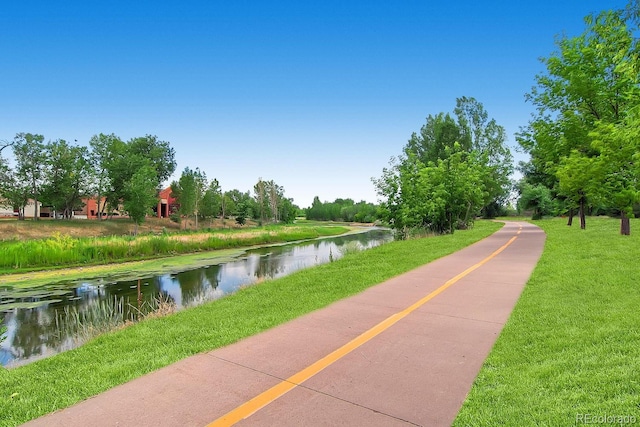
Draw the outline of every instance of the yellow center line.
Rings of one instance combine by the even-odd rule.
[[[336,350],[262,393],[237,407],[211,423],[206,427],[230,426],[250,416],[310,378],[392,326],[396,323],[463,278],[489,261],[503,251],[516,240],[518,236],[513,236],[508,242],[484,259],[457,275],[429,294],[405,309],[392,315]]]

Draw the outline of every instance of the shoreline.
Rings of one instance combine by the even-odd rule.
[[[231,249],[224,249],[156,257],[143,260],[118,262],[107,264],[99,264],[83,267],[65,267],[58,269],[44,270],[0,275],[0,287],[21,288],[35,287],[65,281],[89,280],[103,277],[108,280],[124,281],[129,279],[134,280],[143,275],[171,274],[202,267],[222,264],[237,259],[249,250],[258,248],[288,245],[309,241],[331,238],[366,232],[374,228],[370,226],[366,227],[349,225],[347,232],[340,234],[299,240],[258,245],[245,246]]]

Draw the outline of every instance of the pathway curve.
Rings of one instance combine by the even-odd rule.
[[[515,304],[542,252],[546,235],[537,227],[524,222],[508,222],[499,232],[469,247],[375,286],[359,294],[227,347],[194,356],[130,382],[66,409],[30,422],[29,426],[196,426],[232,424],[254,426],[347,425],[402,425],[447,426],[454,420],[476,376]]]

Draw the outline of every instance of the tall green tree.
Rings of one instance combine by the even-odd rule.
[[[142,137],[133,138],[127,142],[129,154],[135,157],[146,159],[151,165],[155,172],[156,178],[156,185],[159,189],[161,184],[169,179],[175,170],[176,166],[175,155],[175,150],[170,146],[169,142],[159,140],[157,136],[153,135],[147,135]]]
[[[92,137],[89,142],[90,150],[89,161],[91,165],[91,192],[96,196],[97,206],[97,215],[100,220],[104,213],[105,207],[102,203],[102,197],[106,195],[112,190],[111,176],[109,173],[110,169],[113,165],[114,159],[116,154],[124,151],[125,144],[119,137],[113,134],[108,135],[100,133]]]
[[[446,149],[453,147],[454,143],[464,144],[463,149],[470,150],[471,146],[469,139],[463,137],[464,131],[449,113],[440,113],[434,116],[430,115],[426,117],[426,122],[421,128],[419,133],[413,133],[404,148],[404,153],[407,157],[411,152],[424,164],[446,158]]]
[[[257,206],[258,211],[256,212],[259,216],[260,225],[264,225],[266,219],[269,213],[269,206],[268,201],[267,186],[265,182],[260,177],[258,181],[254,187],[254,192],[255,202]]]
[[[383,169],[382,177],[373,180],[381,200],[380,215],[404,236],[408,235],[412,229],[427,229],[439,233],[452,233],[455,229],[468,227],[476,216],[482,213],[488,216],[495,214],[498,206],[504,203],[511,187],[509,176],[512,170],[512,157],[506,142],[505,129],[489,118],[481,103],[472,98],[457,98],[455,113],[457,122],[448,114],[441,113],[435,116],[429,116],[419,135],[414,133],[400,156],[392,158],[388,167]]]
[[[83,206],[82,198],[88,194],[90,177],[92,171],[88,158],[88,148],[70,145],[64,140],[57,140],[46,145],[47,154],[47,164],[42,193],[43,203],[53,208],[56,213],[60,214],[66,218],[70,218],[73,212]]]
[[[212,179],[209,183],[204,193],[200,210],[200,215],[204,218],[208,218],[212,219],[221,215],[223,203],[222,192],[219,183],[217,179]]]
[[[510,177],[513,172],[513,157],[507,143],[506,130],[497,123],[495,119],[490,118],[483,105],[474,98],[464,97],[457,99],[455,112],[462,135],[461,147],[466,151],[476,153],[476,160],[481,163],[484,170],[484,197],[482,211],[485,217],[490,218],[497,215],[501,207],[505,205],[512,188]]]
[[[631,231],[629,218],[633,215],[633,207],[640,202],[640,105],[630,112],[621,123],[615,125],[608,123],[600,123],[592,133],[593,140],[592,145],[599,154],[594,160],[591,168],[593,179],[597,184],[590,188],[591,196],[602,204],[620,212],[621,220],[620,234],[625,235],[630,235]]]
[[[162,184],[175,171],[175,152],[168,142],[160,141],[154,136],[148,135],[144,137],[134,138],[123,144],[117,137],[107,139],[109,150],[108,159],[106,163],[109,186],[107,194],[107,201],[110,211],[115,210],[119,204],[125,201],[128,194],[126,188],[136,171],[143,167],[148,166],[154,171],[154,179],[156,191],[160,190]]]
[[[186,229],[186,222],[182,219],[188,219],[195,211],[196,201],[195,203],[196,186],[194,172],[188,167],[183,170],[178,181],[173,181],[171,184],[171,196],[176,199],[179,206],[178,213],[181,219],[181,226],[184,225]]]
[[[428,116],[425,124],[419,134],[414,133],[404,148],[404,159],[408,158],[411,153],[424,165],[447,159],[456,143],[456,151],[469,153],[474,152],[476,161],[483,163],[486,170],[483,206],[481,210],[486,217],[492,217],[496,215],[500,207],[504,205],[512,187],[510,177],[513,170],[513,159],[509,148],[506,143],[506,134],[505,129],[489,116],[482,103],[471,97],[456,98],[456,106],[454,112],[457,121],[449,114],[440,113],[435,116]]]
[[[8,201],[11,206],[18,211],[18,220],[25,220],[25,207],[29,200],[30,188],[28,184],[21,180],[16,176],[15,171],[10,168],[7,163],[0,164],[0,197]]]
[[[130,180],[125,183],[124,194],[125,196],[123,206],[135,224],[135,229],[134,234],[137,235],[139,225],[143,223],[147,215],[152,213],[152,208],[158,203],[157,190],[157,173],[155,168],[149,164],[145,164],[134,172]]]
[[[174,181],[171,185],[172,195],[180,206],[179,213],[183,218],[187,219],[193,216],[195,221],[195,227],[198,228],[198,217],[199,217],[207,187],[207,181],[206,174],[198,169],[192,169],[186,167],[183,171],[178,181]]]
[[[39,219],[39,204],[46,171],[46,149],[43,135],[27,133],[18,133],[14,139],[13,149],[16,165],[16,179],[24,183],[28,189],[28,197],[34,199],[34,219]]]

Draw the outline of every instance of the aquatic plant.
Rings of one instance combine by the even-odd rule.
[[[80,345],[100,335],[113,331],[118,330],[145,319],[164,317],[177,311],[177,307],[174,301],[167,295],[159,294],[148,300],[142,301],[136,305],[125,303],[124,297],[99,301],[83,309],[76,306],[65,306],[63,312],[57,313],[55,321],[57,330],[59,335],[72,337],[75,344]]]
[[[134,319],[125,317],[125,310],[126,306],[123,298],[116,298],[104,300],[91,304],[82,310],[76,306],[65,306],[62,313],[58,313],[55,320],[56,328],[61,336],[69,336],[74,337],[76,344],[80,344],[107,332],[121,328],[129,321]]]
[[[136,320],[139,321],[146,319],[162,317],[169,315],[177,311],[177,306],[174,300],[169,297],[168,295],[160,293],[152,298],[141,302],[138,307],[129,304],[129,308],[134,312]]]
[[[356,241],[352,241],[348,242],[339,248],[340,253],[344,256],[353,253],[359,252],[363,250],[364,249],[362,245],[358,242]]]

